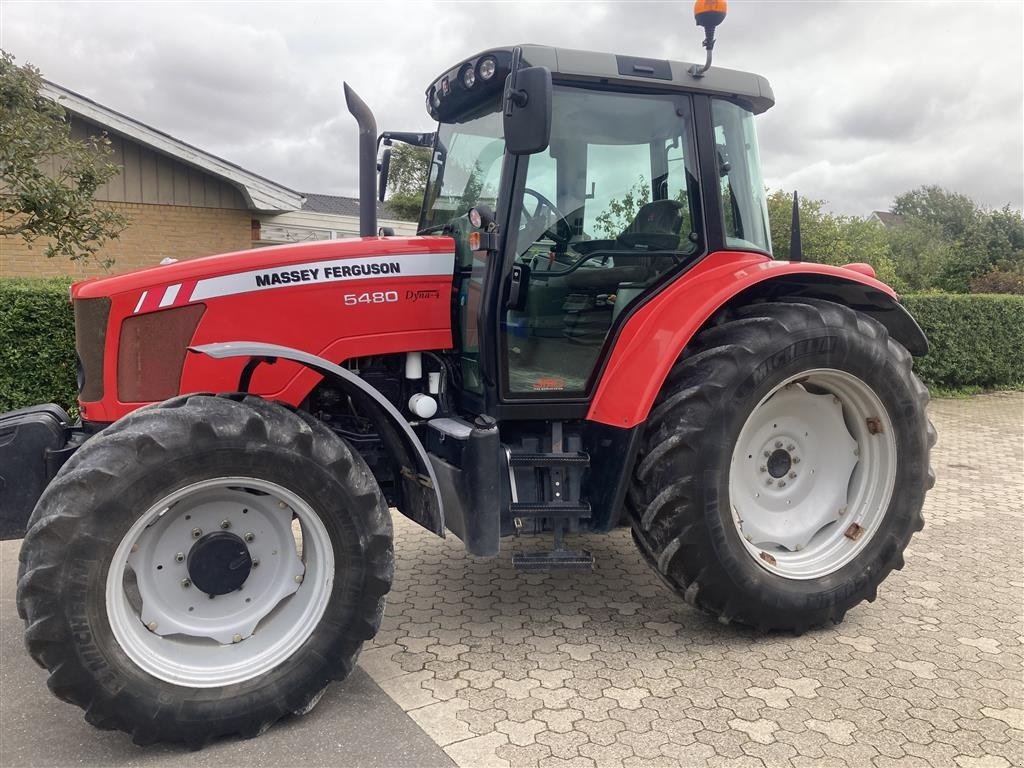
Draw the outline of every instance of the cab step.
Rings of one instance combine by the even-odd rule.
[[[544,453],[510,452],[509,457],[510,466],[524,466],[543,467],[572,465],[589,466],[590,456],[585,452],[557,453]]]
[[[548,552],[519,552],[513,553],[512,560],[513,567],[523,572],[574,571],[588,571],[593,570],[595,561],[591,552],[584,550],[577,551],[560,549]]]
[[[591,515],[591,508],[589,503],[553,502],[512,502],[510,509],[513,517],[522,519],[551,518],[589,519]]]

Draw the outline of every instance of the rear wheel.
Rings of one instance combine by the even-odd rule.
[[[381,494],[362,459],[312,417],[250,396],[184,396],[131,414],[85,445],[65,466],[37,504],[23,547],[18,599],[30,654],[52,673],[48,683],[57,696],[85,708],[87,720],[98,726],[129,731],[137,742],[183,741],[195,747],[223,734],[257,735],[283,715],[311,710],[328,682],[350,673],[362,642],[377,632],[393,570],[390,519]]]
[[[810,301],[756,305],[740,310],[734,319],[701,332],[671,373],[650,415],[630,495],[633,535],[646,559],[678,594],[721,619],[768,629],[803,630],[830,621],[839,622],[849,608],[865,599],[873,600],[881,580],[903,565],[903,552],[914,532],[921,529],[924,493],[934,483],[927,459],[935,434],[926,416],[927,391],[911,372],[911,357],[877,322],[830,301]]]

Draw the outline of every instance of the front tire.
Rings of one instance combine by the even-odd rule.
[[[911,356],[878,322],[843,306],[823,300],[748,305],[722,324],[702,330],[673,369],[650,414],[628,501],[634,538],[646,560],[680,596],[726,623],[735,622],[763,630],[784,629],[799,632],[830,621],[838,623],[852,606],[875,597],[878,586],[892,570],[903,567],[903,553],[913,533],[924,527],[921,511],[926,491],[934,485],[928,454],[936,436],[925,412],[929,394],[911,371]]]
[[[222,735],[257,736],[282,716],[310,711],[328,683],[350,674],[362,643],[377,634],[393,572],[391,522],[383,497],[363,460],[327,428],[308,415],[252,396],[190,395],[141,409],[116,423],[82,447],[48,487],[34,511],[21,552],[18,604],[26,625],[25,642],[31,657],[50,671],[49,686],[57,696],[86,710],[86,720],[99,727],[130,732],[136,742],[181,741],[194,748]]]

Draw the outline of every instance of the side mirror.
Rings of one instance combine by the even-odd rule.
[[[379,178],[378,179],[378,201],[384,202],[386,193],[391,157],[391,151],[390,147],[386,147],[383,153],[381,161],[378,165]]]
[[[527,67],[513,71],[507,78],[504,99],[504,114],[503,127],[507,152],[518,155],[527,155],[541,152],[548,147],[550,140],[552,112],[552,79],[550,71],[545,67]]]

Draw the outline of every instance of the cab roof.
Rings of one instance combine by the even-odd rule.
[[[556,80],[598,84],[616,84],[703,93],[731,98],[746,104],[756,115],[774,106],[774,95],[766,78],[757,74],[713,66],[701,77],[694,77],[689,72],[694,65],[686,62],[621,55],[532,44],[521,44],[524,66],[543,66],[549,69]],[[429,112],[431,95],[447,78],[455,85],[460,72],[489,57],[497,58],[499,79],[503,82],[515,45],[483,51],[462,61],[438,77],[427,89]]]

